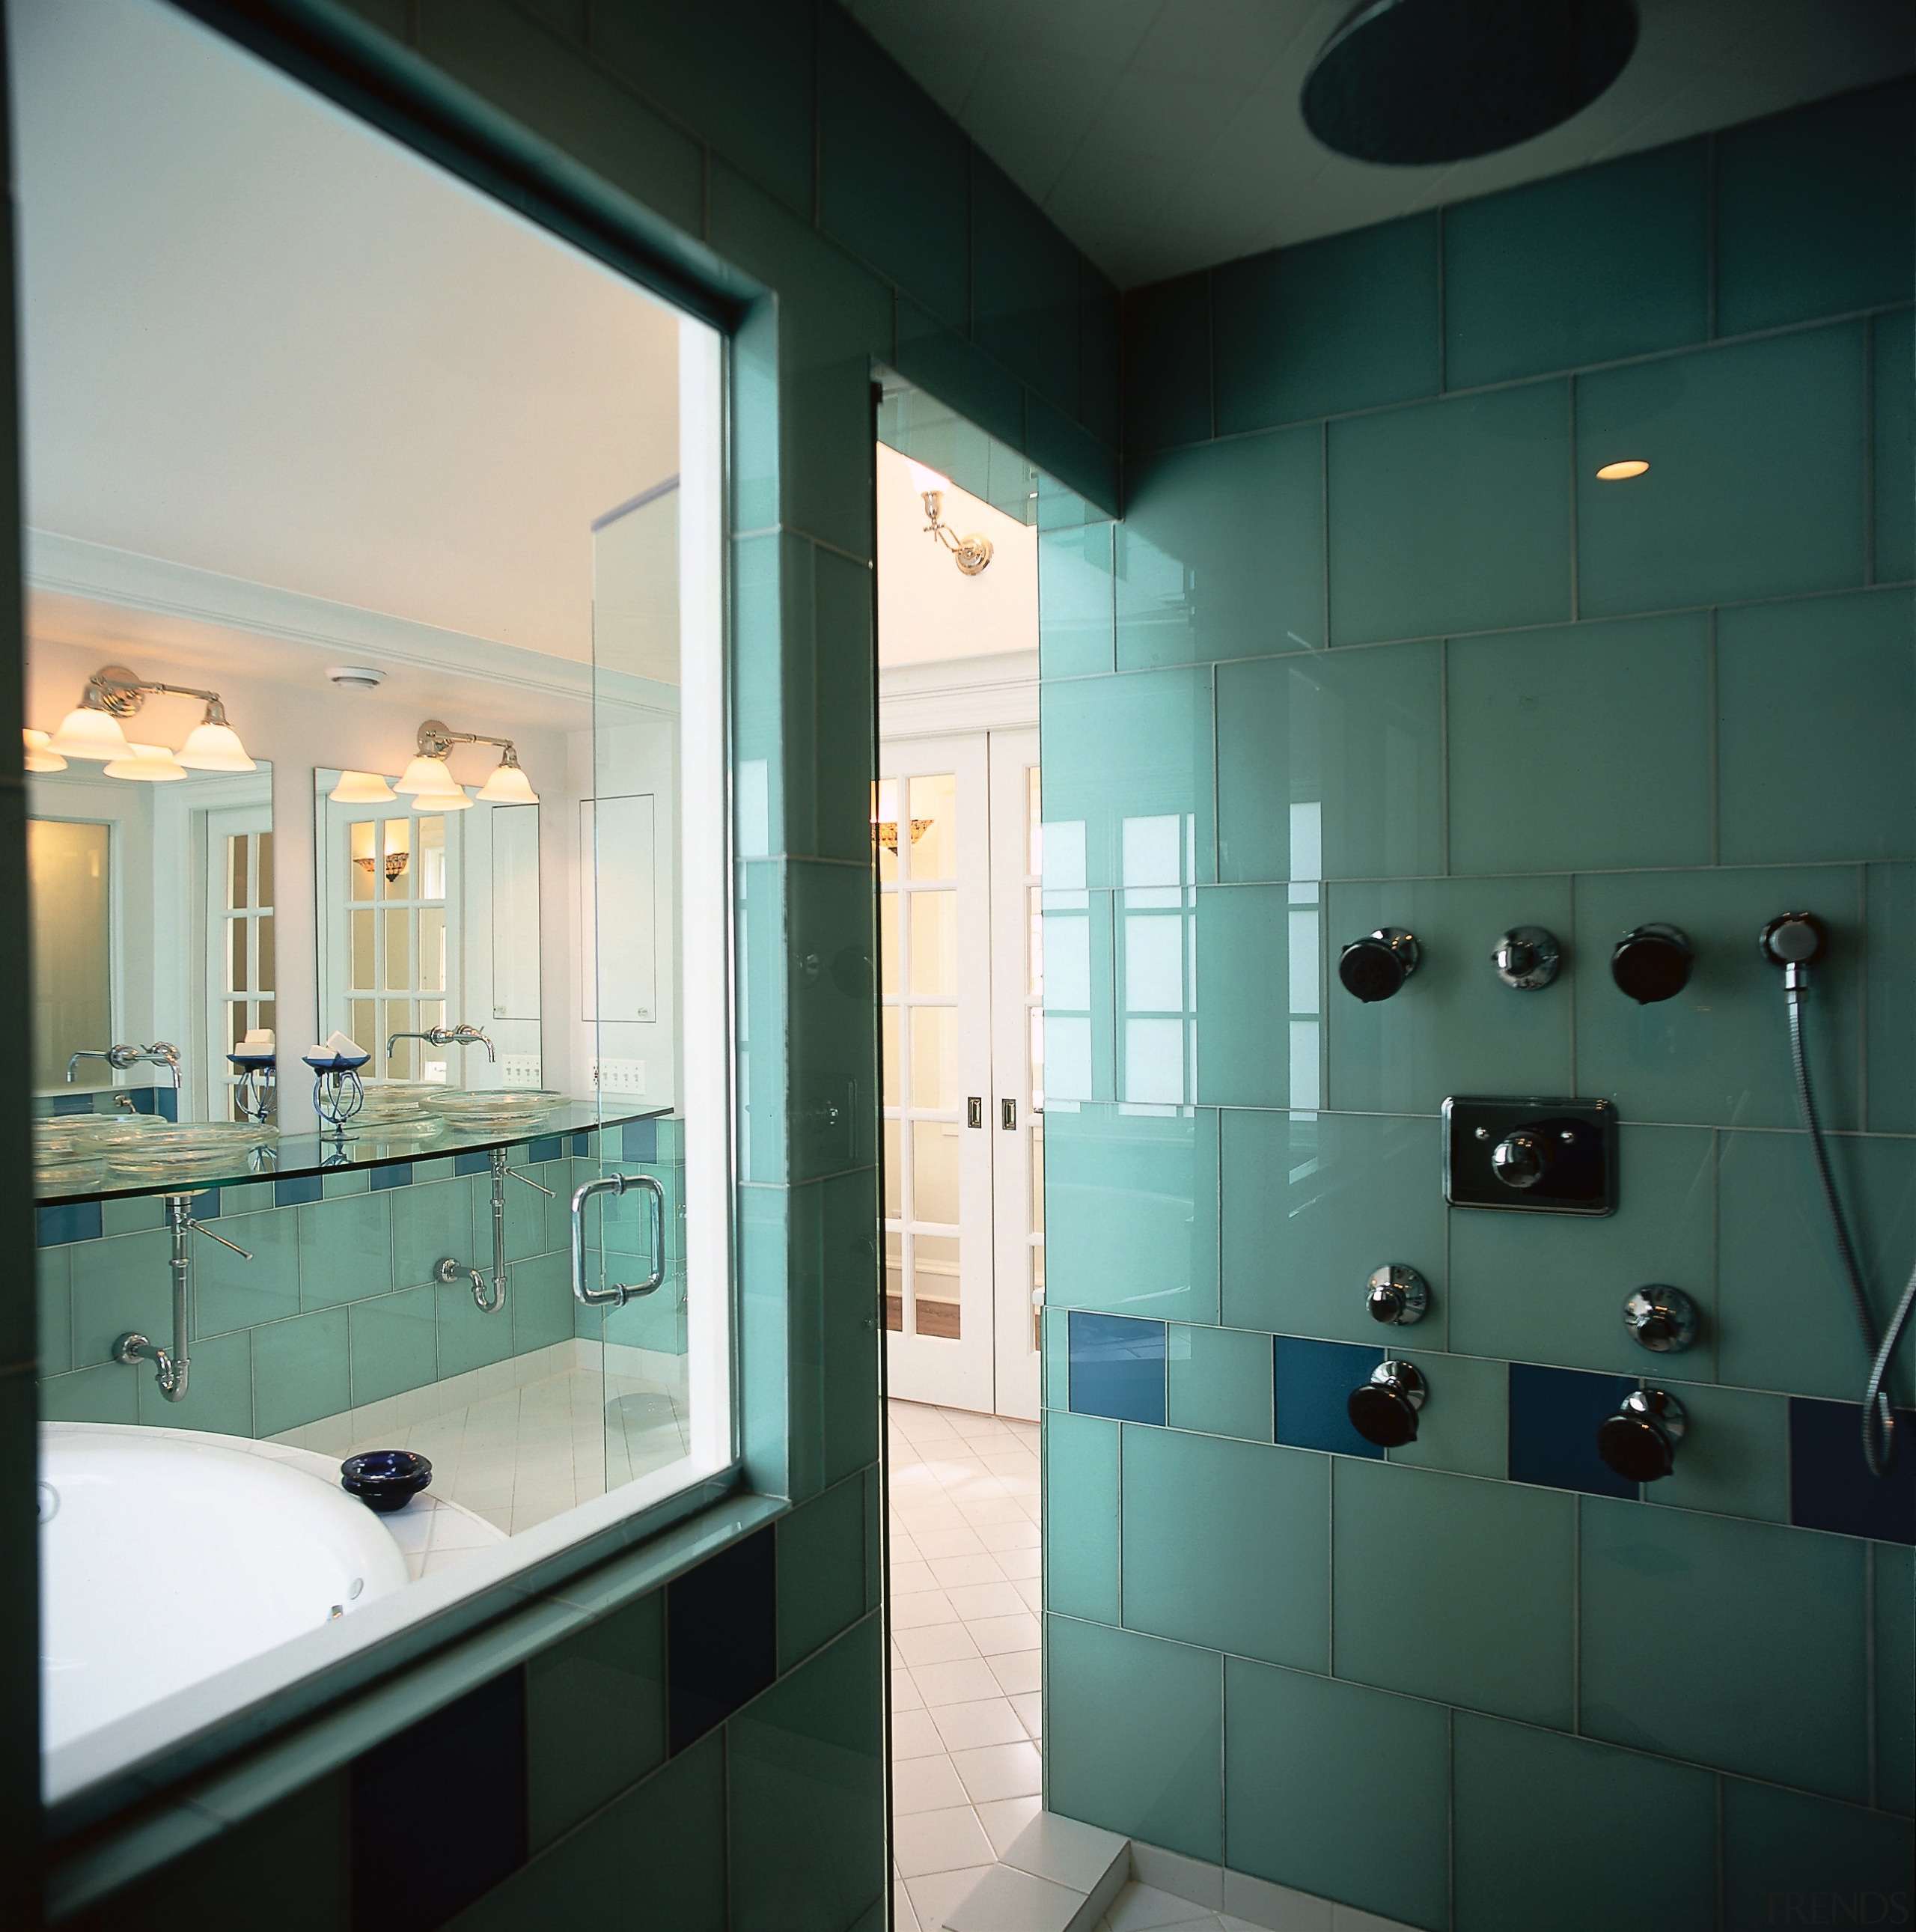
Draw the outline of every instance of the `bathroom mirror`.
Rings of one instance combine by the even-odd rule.
[[[88,760],[73,755],[62,770],[31,772],[28,781],[28,854],[34,962],[33,1084],[44,1106],[100,1109],[117,1092],[133,1110],[186,1120],[230,1120],[238,1075],[226,1056],[250,1030],[274,1028],[277,973],[271,766],[262,760],[246,772],[191,770],[157,758]],[[183,739],[166,720],[147,716],[134,729]]]
[[[439,798],[394,789],[406,776],[319,768],[314,774],[315,906],[321,1032],[341,1031],[370,1054],[364,1077],[475,1088],[541,1088],[540,805],[535,800],[491,802],[463,788]]]

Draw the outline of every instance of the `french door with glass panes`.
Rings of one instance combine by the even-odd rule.
[[[207,948],[213,968],[204,975],[209,1010],[207,1017],[210,1050],[205,1056],[210,1119],[234,1119],[240,1076],[229,1058],[253,1028],[277,1029],[274,870],[270,802],[256,805],[220,807],[206,812]]]
[[[874,809],[874,853],[880,880],[885,1118],[886,1314],[890,1393],[901,1398],[1036,1419],[1039,1390],[1034,1302],[1042,1286],[1038,1136],[1042,1100],[1042,988],[1036,948],[1038,785],[1036,731],[1028,730],[886,742]]]
[[[994,1398],[991,1092],[989,824],[986,740],[979,736],[909,740],[884,748],[874,807],[874,850],[880,888],[885,1184],[885,1300],[889,1394],[901,1398],[990,1412]]]

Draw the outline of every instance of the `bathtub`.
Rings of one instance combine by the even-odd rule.
[[[49,1750],[397,1590],[410,1580],[406,1556],[382,1520],[337,1487],[337,1468],[300,1452],[145,1427],[43,1424],[39,1432],[43,1748]]]

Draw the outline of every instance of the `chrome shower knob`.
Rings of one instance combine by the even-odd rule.
[[[1618,1411],[1600,1425],[1596,1442],[1599,1456],[1613,1472],[1632,1482],[1651,1482],[1667,1477],[1673,1472],[1675,1448],[1687,1431],[1687,1417],[1677,1398],[1660,1389],[1645,1388],[1632,1391],[1624,1400]]]
[[[1347,1400],[1347,1414],[1352,1425],[1366,1441],[1384,1448],[1399,1448],[1417,1439],[1419,1412],[1427,1397],[1427,1384],[1418,1369],[1408,1362],[1387,1360],[1379,1364],[1366,1383],[1352,1392]]]
[[[1493,1148],[1490,1158],[1493,1173],[1507,1187],[1526,1191],[1545,1180],[1552,1168],[1556,1150],[1549,1135],[1531,1127],[1513,1130]]]
[[[1384,926],[1343,947],[1339,962],[1339,976],[1345,989],[1364,1004],[1387,1000],[1399,991],[1420,963],[1420,950],[1414,934],[1405,928]]]
[[[1549,986],[1558,975],[1561,960],[1561,946],[1553,934],[1540,926],[1519,926],[1504,932],[1493,950],[1492,961],[1502,982],[1517,990],[1537,990]]]
[[[1417,1270],[1393,1264],[1378,1268],[1369,1278],[1366,1298],[1367,1312],[1378,1323],[1410,1326],[1421,1320],[1429,1308],[1429,1294],[1427,1285]]]
[[[1699,1322],[1695,1303],[1682,1290],[1663,1284],[1650,1284],[1631,1293],[1622,1308],[1624,1325],[1639,1346],[1654,1353],[1680,1352],[1690,1348],[1696,1337]]]
[[[1620,989],[1641,1005],[1668,1000],[1682,991],[1690,977],[1695,954],[1683,932],[1667,924],[1652,923],[1639,926],[1624,935],[1613,950],[1610,964],[1613,978]]]

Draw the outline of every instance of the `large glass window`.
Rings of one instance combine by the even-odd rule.
[[[46,1792],[63,1798],[320,1670],[349,1684],[404,1627],[541,1564],[590,1561],[733,1462],[721,338],[156,0],[26,0],[10,8],[27,430],[31,910],[40,990],[35,1017]]]

